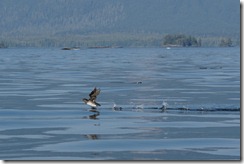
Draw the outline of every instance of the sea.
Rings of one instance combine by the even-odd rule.
[[[14,48],[0,49],[0,160],[126,160],[154,160],[177,161],[202,160],[206,161],[241,160],[240,115],[240,47],[218,48],[169,48],[98,48],[67,50],[59,48]],[[95,100],[102,105],[94,109],[83,103],[82,98],[89,98],[89,94],[95,87],[102,90]]]

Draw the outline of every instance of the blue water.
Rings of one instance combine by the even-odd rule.
[[[86,49],[67,51],[57,49],[12,48],[0,50],[0,160],[37,160],[41,159],[46,160],[224,160],[240,160],[240,50],[236,48],[175,48],[170,49],[158,48],[136,48]],[[102,105],[97,112],[92,112],[89,107],[82,102],[81,98],[86,98],[95,86],[102,90],[96,101]],[[115,105],[123,109],[118,111],[113,109]]]

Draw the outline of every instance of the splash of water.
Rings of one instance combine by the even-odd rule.
[[[168,104],[167,102],[163,100],[162,104],[160,108],[162,111],[166,111]]]
[[[115,111],[121,111],[122,109],[122,107],[118,106],[114,103],[112,109]]]

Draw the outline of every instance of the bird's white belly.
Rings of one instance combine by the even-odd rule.
[[[87,101],[87,105],[89,105],[93,107],[96,107],[96,104],[89,101],[88,103]]]

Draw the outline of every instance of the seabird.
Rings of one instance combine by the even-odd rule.
[[[91,93],[89,95],[90,99],[89,97],[89,100],[85,98],[83,98],[83,102],[88,105],[94,108],[98,106],[102,106],[100,104],[96,102],[96,98],[99,94],[100,93],[100,89],[98,89],[95,87]]]

